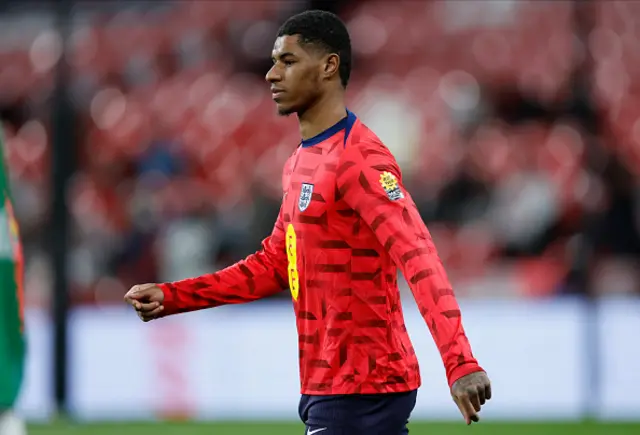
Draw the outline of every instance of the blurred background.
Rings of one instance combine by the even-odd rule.
[[[44,432],[58,412],[80,421],[184,419],[192,420],[295,421],[298,396],[297,345],[289,293],[242,307],[228,307],[143,325],[122,305],[122,296],[133,284],[176,280],[218,270],[256,251],[275,221],[281,197],[280,169],[299,141],[296,118],[278,118],[264,80],[277,27],[290,15],[313,7],[337,12],[349,26],[354,52],[354,70],[348,92],[349,108],[380,136],[395,155],[457,291],[474,351],[495,382],[495,398],[486,410],[487,420],[640,420],[640,349],[640,190],[640,1],[483,1],[342,0],[338,1],[19,1],[0,0],[0,117],[7,139],[4,153],[9,167],[26,256],[26,295],[29,342],[28,372],[20,410]],[[456,419],[437,351],[405,285],[407,323],[422,365],[424,384],[415,414],[417,421]],[[231,423],[216,433],[245,433]]]

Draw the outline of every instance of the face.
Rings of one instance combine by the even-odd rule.
[[[315,102],[322,93],[322,88],[324,84],[324,79],[327,75],[327,61],[330,56],[324,56],[316,51],[302,46],[298,42],[298,36],[285,35],[276,39],[272,53],[273,66],[266,75],[266,80],[271,84],[272,98],[276,102],[279,114],[284,115],[303,112]]]

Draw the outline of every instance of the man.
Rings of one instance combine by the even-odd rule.
[[[273,64],[265,79],[271,84],[272,96],[281,115],[297,114],[302,141],[283,169],[283,203],[272,234],[264,240],[261,251],[218,273],[172,283],[134,286],[125,297],[144,322],[171,314],[261,299],[289,287],[295,309],[299,339],[301,390],[300,414],[309,435],[406,434],[408,420],[416,401],[416,392],[421,383],[417,359],[405,328],[397,282],[397,266],[403,272],[441,353],[453,398],[468,424],[478,420],[479,409],[491,395],[489,379],[473,356],[462,325],[458,304],[430,236],[408,192],[404,189],[399,169],[392,155],[374,134],[345,108],[345,91],[351,70],[351,51],[349,33],[338,17],[327,12],[310,11],[291,17],[280,29],[272,52]]]
[[[21,385],[24,371],[25,343],[23,333],[22,281],[22,255],[17,226],[13,212],[7,175],[4,159],[0,154],[0,334],[0,435],[21,435],[26,433],[24,423],[13,411]],[[2,131],[0,131],[0,152],[3,152]]]

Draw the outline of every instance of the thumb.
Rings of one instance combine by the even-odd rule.
[[[133,286],[125,295],[125,300],[129,302],[135,301],[147,298],[153,295],[153,290],[156,284],[144,284],[140,285]]]
[[[470,425],[474,419],[475,413],[472,406],[471,402],[465,397],[461,397],[453,396],[455,402],[467,425]]]

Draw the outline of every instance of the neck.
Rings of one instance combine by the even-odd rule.
[[[319,100],[303,112],[298,113],[300,133],[303,140],[309,139],[321,133],[334,125],[344,118],[347,114],[343,92],[336,92],[327,94],[319,99]]]

